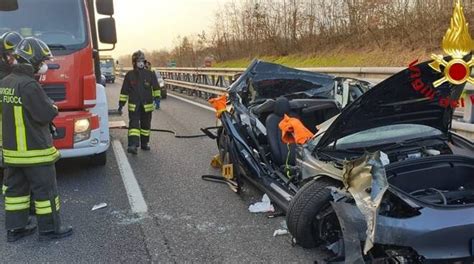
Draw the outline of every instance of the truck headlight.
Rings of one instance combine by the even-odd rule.
[[[79,119],[75,121],[74,130],[75,133],[82,133],[87,132],[90,128],[90,123],[89,119]]]
[[[79,119],[75,121],[74,128],[74,143],[80,142],[86,140],[90,138],[91,131],[90,130],[90,123],[89,119]]]

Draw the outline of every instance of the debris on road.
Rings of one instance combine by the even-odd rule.
[[[258,202],[253,204],[249,206],[249,211],[252,213],[258,213],[273,212],[275,211],[274,207],[271,203],[270,198],[269,198],[266,193],[262,198],[261,202]]]
[[[92,209],[90,210],[93,211],[97,210],[107,207],[107,204],[105,203],[99,203],[101,204],[94,205]]]
[[[289,234],[288,230],[284,229],[278,229],[274,231],[273,237],[287,235]]]

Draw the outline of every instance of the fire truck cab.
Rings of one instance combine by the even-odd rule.
[[[106,161],[106,152],[110,145],[108,121],[108,108],[106,95],[104,87],[99,84],[101,75],[100,67],[99,42],[114,45],[117,41],[115,26],[113,0],[1,0],[0,7],[0,34],[7,31],[17,31],[25,37],[33,36],[41,39],[49,46],[53,53],[54,59],[48,62],[49,72],[41,77],[40,82],[48,96],[54,100],[60,111],[54,122],[58,132],[54,137],[54,146],[60,150],[62,158],[70,158],[88,156],[92,157],[91,162],[97,165],[104,165]],[[105,17],[101,18],[96,22],[96,13]]]

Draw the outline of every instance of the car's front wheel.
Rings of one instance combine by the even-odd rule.
[[[321,237],[321,234],[327,230],[321,230],[323,222],[326,220],[328,214],[321,218],[320,216],[323,212],[331,210],[330,202],[332,199],[331,193],[329,187],[336,187],[341,185],[336,180],[326,177],[320,177],[308,183],[301,188],[291,201],[287,215],[287,223],[288,229],[298,244],[305,248],[313,248],[323,244],[328,240],[325,238]],[[329,222],[338,222],[336,217]],[[338,223],[335,223],[334,229],[338,227]],[[331,217],[335,217],[334,212]]]

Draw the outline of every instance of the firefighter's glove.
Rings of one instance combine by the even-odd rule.
[[[50,132],[53,137],[57,137],[58,135],[56,126],[54,125],[55,124],[51,122],[49,125]]]
[[[123,110],[122,112],[123,106],[120,105],[118,108],[118,112],[121,116],[123,114]]]

